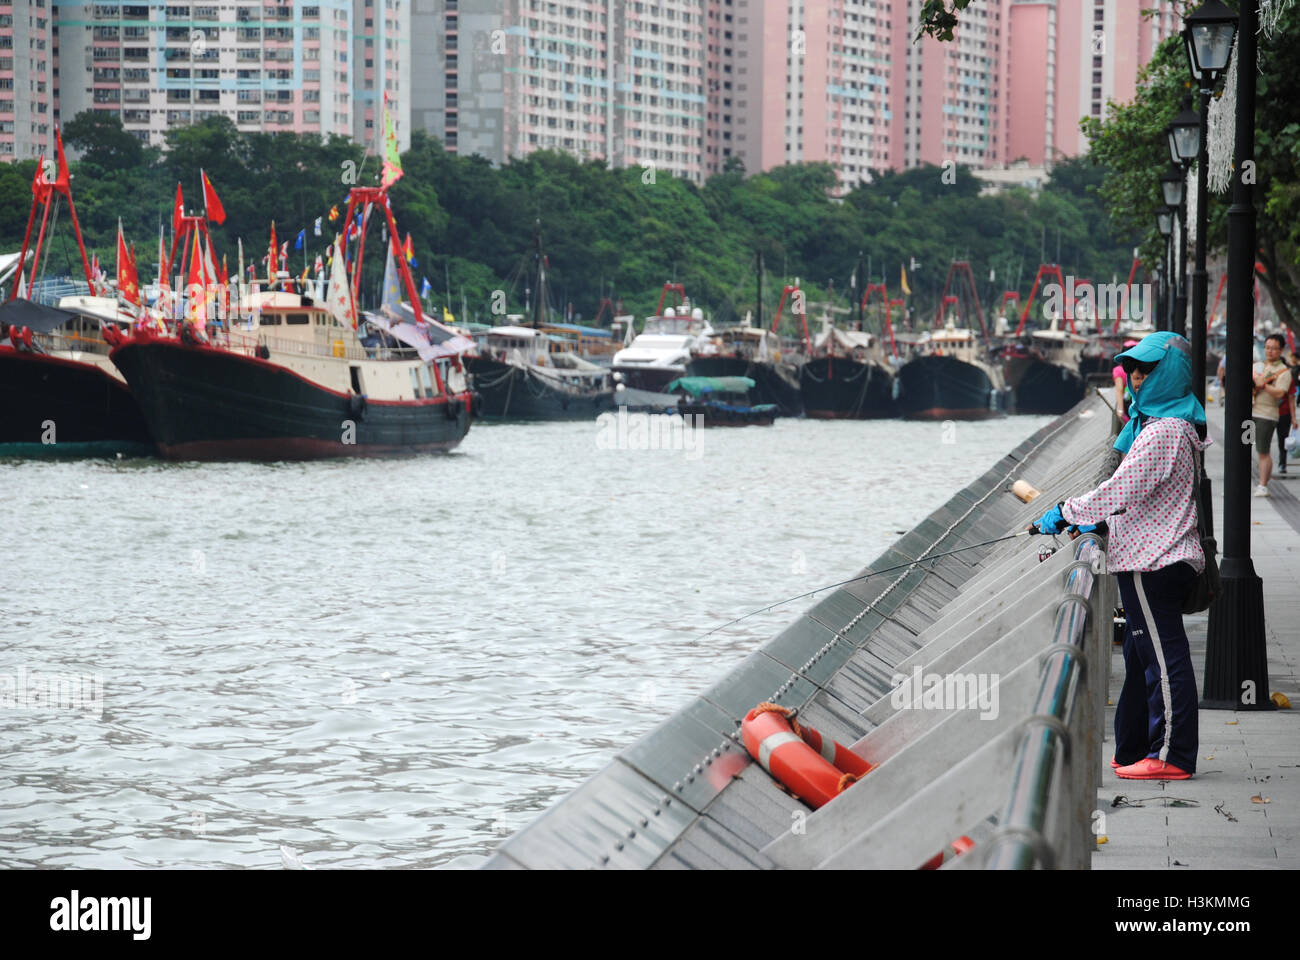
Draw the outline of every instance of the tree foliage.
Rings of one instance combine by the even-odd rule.
[[[1264,268],[1259,280],[1270,294],[1281,321],[1300,332],[1300,202],[1300,32],[1300,11],[1293,7],[1284,13],[1272,38],[1259,35],[1255,151],[1258,260]],[[1164,206],[1157,179],[1170,165],[1165,128],[1179,109],[1183,93],[1191,92],[1182,40],[1175,35],[1161,44],[1140,76],[1135,100],[1127,104],[1109,104],[1106,119],[1086,118],[1082,125],[1090,141],[1090,157],[1105,169],[1100,188],[1115,230],[1142,235],[1142,256],[1145,263],[1161,263],[1166,243],[1156,230],[1156,214]],[[1209,193],[1207,249],[1211,257],[1226,250],[1229,195]]]

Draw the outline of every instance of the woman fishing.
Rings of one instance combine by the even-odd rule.
[[[1188,641],[1181,618],[1184,598],[1206,563],[1197,530],[1196,453],[1205,449],[1205,410],[1193,395],[1191,349],[1187,339],[1168,331],[1151,334],[1115,358],[1125,371],[1132,396],[1129,420],[1113,445],[1126,455],[1116,472],[1096,489],[1055,506],[1033,524],[1041,533],[1055,534],[1072,525],[1085,532],[1104,522],[1109,526],[1107,569],[1117,577],[1127,622],[1123,650],[1126,672],[1115,715],[1115,754],[1111,762],[1119,778],[1149,780],[1188,779],[1194,774],[1198,744],[1198,700]]]

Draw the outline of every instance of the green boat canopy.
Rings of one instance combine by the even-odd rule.
[[[667,385],[664,391],[670,393],[680,390],[697,397],[711,393],[745,394],[755,386],[755,381],[749,377],[735,376],[714,377],[696,376],[678,378]]]

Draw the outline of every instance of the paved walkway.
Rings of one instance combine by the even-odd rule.
[[[1108,764],[1113,752],[1113,714],[1125,673],[1120,647],[1113,647],[1103,775],[1097,804],[1104,817],[1105,843],[1099,843],[1092,861],[1093,869],[1221,869],[1300,868],[1300,462],[1296,462],[1290,477],[1274,477],[1271,498],[1252,498],[1252,557],[1264,590],[1269,684],[1262,698],[1279,691],[1291,700],[1292,709],[1244,712],[1201,710],[1199,716],[1200,747],[1196,777],[1187,781],[1125,781],[1116,777]],[[1213,482],[1216,526],[1223,520],[1223,406],[1213,404],[1208,410],[1214,444],[1207,452],[1207,470]],[[1207,615],[1185,617],[1199,692],[1203,689]]]

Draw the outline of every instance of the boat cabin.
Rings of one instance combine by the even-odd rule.
[[[952,357],[965,363],[976,363],[980,358],[980,349],[975,333],[971,328],[957,327],[950,318],[943,328],[930,331],[929,336],[917,344],[918,351],[923,355]]]

